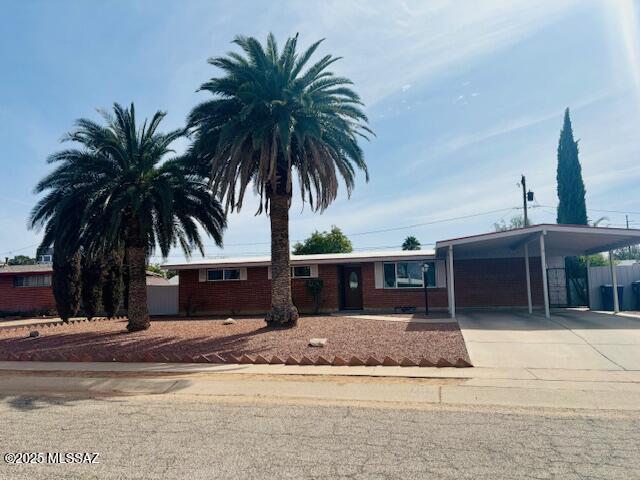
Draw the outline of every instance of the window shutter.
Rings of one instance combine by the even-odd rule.
[[[446,264],[444,260],[436,260],[436,288],[446,288]]]
[[[247,269],[246,267],[238,269],[240,270],[240,280],[242,281],[247,280]]]
[[[381,262],[375,262],[374,265],[375,289],[382,289],[384,284],[384,276],[383,263]]]
[[[310,265],[310,277],[312,278],[316,278],[319,276],[318,269],[318,265],[316,264],[314,265]]]
[[[198,275],[199,277],[199,282],[205,282],[207,279],[207,273],[206,269],[199,269]]]

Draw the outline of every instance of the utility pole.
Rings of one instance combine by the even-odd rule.
[[[522,173],[521,177],[521,181],[523,196],[523,203],[524,221],[524,225],[522,226],[527,227],[529,224],[528,220],[527,203],[526,182],[526,178]]]

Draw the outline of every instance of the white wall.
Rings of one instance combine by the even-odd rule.
[[[149,312],[150,315],[177,315],[179,312],[178,299],[179,285],[147,285],[147,297]]]
[[[632,281],[640,280],[640,264],[636,264],[631,266],[616,266],[617,285],[624,286],[623,299],[620,299],[620,306],[622,310],[636,310],[635,298],[631,286]],[[590,308],[596,310],[602,309],[600,285],[612,285],[611,271],[609,266],[589,267],[589,281],[590,299],[591,303]]]

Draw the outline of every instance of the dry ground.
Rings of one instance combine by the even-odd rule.
[[[203,318],[199,319],[155,319],[150,329],[143,332],[125,333],[125,320],[87,322],[78,324],[0,331],[0,359],[27,354],[49,359],[51,354],[74,355],[81,359],[89,356],[103,360],[139,360],[147,354],[162,354],[172,361],[189,361],[185,357],[217,354],[229,362],[244,355],[254,358],[259,354],[270,360],[275,355],[284,361],[290,356],[300,359],[305,356],[314,361],[320,356],[332,362],[337,355],[347,360],[357,357],[365,361],[371,357],[382,361],[386,356],[401,361],[405,357],[417,363],[424,358],[435,364],[442,359],[454,364],[460,359],[470,362],[465,345],[457,323],[416,323],[327,316],[302,317],[297,327],[289,329],[269,329],[261,318],[241,318],[233,325],[223,325],[222,319]],[[322,348],[308,346],[309,339],[316,337],[328,338],[326,346]],[[29,332],[37,329],[40,334],[38,338],[28,338]]]

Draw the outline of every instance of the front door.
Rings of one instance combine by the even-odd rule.
[[[342,281],[344,296],[344,309],[351,310],[361,310],[363,306],[362,295],[362,284],[361,267],[344,267],[343,269],[343,276]]]

